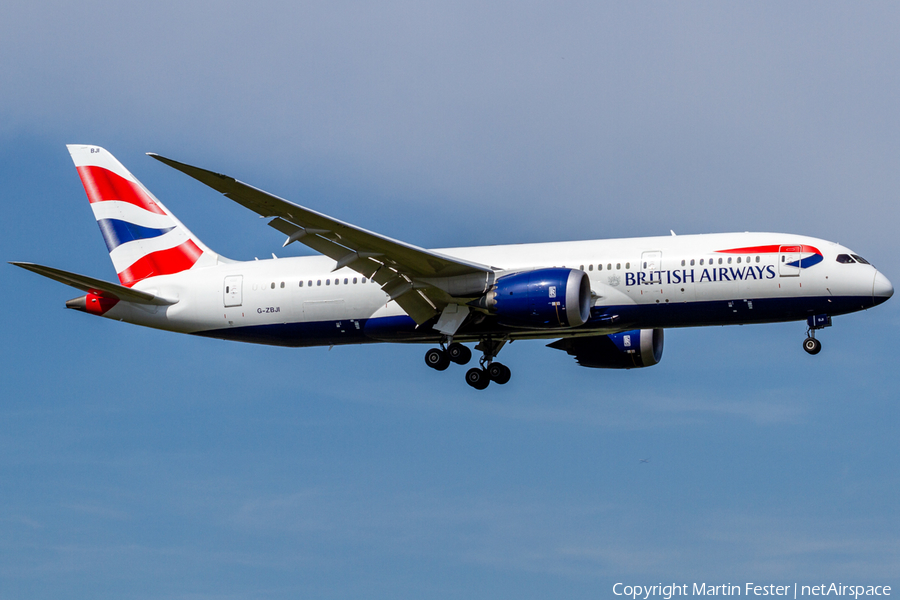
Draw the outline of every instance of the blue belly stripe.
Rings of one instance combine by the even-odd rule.
[[[608,332],[612,327],[624,332],[632,329],[669,328],[805,321],[809,316],[823,314],[837,316],[873,307],[878,304],[872,296],[829,296],[823,297],[761,298],[750,300],[726,300],[595,307],[587,324],[570,330],[556,330],[547,337],[565,337],[568,332],[596,329]],[[336,328],[335,321],[261,324],[193,332],[199,336],[270,345],[297,347],[393,342],[439,343],[441,335],[430,327],[418,327],[408,315],[362,319],[357,319],[361,327]],[[479,325],[463,327],[454,338],[464,342],[476,340],[485,335],[502,336],[522,329],[502,326],[489,319]]]

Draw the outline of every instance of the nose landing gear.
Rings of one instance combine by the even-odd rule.
[[[815,331],[831,326],[831,317],[826,315],[817,315],[807,318],[808,327],[807,332],[807,337],[803,343],[803,347],[806,352],[811,355],[816,355],[821,351],[822,345],[820,341],[815,338]]]
[[[803,345],[804,350],[811,355],[817,355],[821,350],[821,342],[814,337],[813,336],[815,332],[811,331],[808,337],[804,340]]]

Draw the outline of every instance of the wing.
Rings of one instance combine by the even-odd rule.
[[[178,162],[153,153],[148,155],[198,180],[263,217],[274,217],[268,224],[288,237],[284,245],[297,241],[335,260],[335,270],[346,267],[372,279],[420,325],[438,315],[450,304],[462,304],[480,296],[493,284],[494,270],[490,267],[447,256],[375,233],[290,202],[228,176]]]

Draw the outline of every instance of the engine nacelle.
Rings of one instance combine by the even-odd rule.
[[[497,279],[489,292],[474,304],[495,314],[503,325],[538,328],[571,328],[584,324],[590,318],[591,287],[586,273],[578,269],[548,268],[502,276]]]
[[[549,344],[550,347],[566,351],[569,355],[574,356],[580,366],[595,368],[641,368],[658,364],[662,357],[664,342],[664,333],[662,329],[642,329],[602,336],[579,338],[565,338]]]

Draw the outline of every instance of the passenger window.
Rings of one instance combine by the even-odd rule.
[[[647,267],[647,262],[643,262],[643,268],[646,269]]]
[[[310,287],[312,287],[313,283],[312,280],[309,280],[307,285]]]
[[[691,259],[690,262],[690,266],[694,266],[695,264],[695,259]]]
[[[718,259],[718,264],[723,264],[723,259],[721,258]]]
[[[299,281],[299,287],[303,287],[304,286],[304,282],[302,281],[303,280]]]
[[[226,286],[226,288],[225,293],[228,294],[229,292],[229,286]]]
[[[344,282],[343,280],[344,285],[347,285],[348,283],[348,278],[344,278]]]
[[[326,286],[329,286],[331,283],[330,279],[326,279]]]
[[[758,264],[760,261],[760,256],[757,255],[755,259],[755,260]]]
[[[285,286],[285,282],[281,282],[280,284],[280,288],[282,288],[282,290]]]
[[[584,271],[585,269],[584,270],[584,265],[582,265],[584,264],[580,265],[579,270],[580,270]]]
[[[625,269],[626,267],[626,269],[630,269],[630,262],[628,262],[627,261]]]
[[[616,265],[616,269],[619,270],[621,269],[621,263],[617,263]]]
[[[845,254],[841,254],[836,257],[836,261],[839,263],[846,264],[853,263],[854,261],[849,255]]]
[[[588,265],[588,271],[593,271],[593,265],[592,264]]]
[[[317,286],[321,286],[322,282],[321,280],[317,280]]]
[[[700,263],[699,261],[700,266],[703,266],[704,264],[704,259],[700,259]]]
[[[737,264],[740,264],[741,262],[741,257],[737,257]]]
[[[686,261],[684,260],[681,261],[681,266],[685,266],[686,265]]]
[[[730,257],[728,257],[727,262],[729,264],[733,263],[732,262],[732,258]],[[720,261],[721,263],[721,260]]]
[[[363,277],[361,280],[361,283],[365,284],[367,282],[367,278]]]
[[[607,268],[607,270],[612,270],[612,263],[608,263]]]
[[[352,281],[354,283],[352,284],[357,284],[357,279],[355,276]]]

